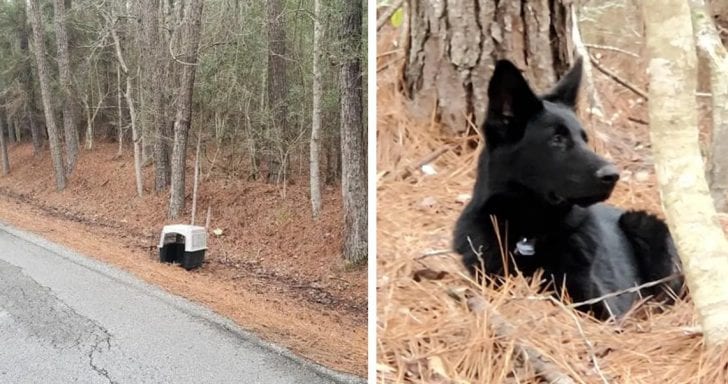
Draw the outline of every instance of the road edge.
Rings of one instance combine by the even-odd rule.
[[[15,227],[0,220],[0,230],[51,252],[71,262],[140,290],[148,291],[151,295],[180,310],[190,315],[206,321],[210,325],[228,332],[246,341],[273,352],[290,360],[305,369],[309,369],[320,376],[341,384],[363,384],[368,383],[366,379],[355,375],[338,371],[321,365],[305,357],[296,354],[285,347],[264,340],[255,334],[243,328],[229,319],[216,313],[210,309],[189,299],[168,292],[162,287],[147,282],[131,273],[113,265],[101,261],[44,238],[37,234]]]

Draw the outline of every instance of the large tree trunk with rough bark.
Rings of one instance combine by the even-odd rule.
[[[66,182],[60,136],[56,126],[50,90],[50,79],[47,68],[43,35],[43,29],[40,9],[36,0],[26,0],[28,14],[33,33],[33,50],[35,55],[40,85],[44,112],[49,141],[57,190],[64,190]]]
[[[360,60],[362,36],[362,1],[346,1],[343,6],[341,22],[340,36],[342,51],[342,63],[340,71],[341,117],[342,186],[344,216],[345,220],[344,249],[344,257],[350,264],[358,264],[367,261],[367,165],[366,156],[367,152],[365,136],[367,131],[362,119],[363,108],[362,69]]]
[[[269,139],[268,158],[268,181],[283,181],[278,178],[285,170],[286,164],[282,164],[283,158],[282,154],[286,150],[287,140],[291,136],[289,132],[287,118],[288,111],[287,106],[288,82],[287,83],[286,47],[285,0],[268,0],[267,7],[269,48],[268,53],[268,101],[273,123],[268,135]],[[280,167],[285,167],[281,171]]]
[[[711,13],[703,0],[690,0],[691,9],[696,46],[709,63],[710,71],[710,83],[712,98],[712,134],[709,157],[708,180],[716,209],[722,212],[728,212],[728,59],[728,53],[722,43],[715,25],[712,20]]]
[[[72,93],[70,62],[69,56],[68,39],[66,31],[65,10],[64,0],[53,0],[54,12],[54,21],[58,55],[59,80],[62,93],[62,104],[63,126],[65,141],[67,173],[71,174],[74,170],[78,155],[79,148],[78,139],[78,135],[72,102]]]
[[[642,0],[642,11],[646,29],[646,43],[649,56],[649,111],[650,131],[660,192],[667,219],[683,264],[687,283],[708,345],[718,345],[728,340],[728,282],[724,279],[728,274],[728,243],[720,226],[705,177],[703,162],[699,148],[695,94],[697,77],[697,62],[688,3],[684,0]]]
[[[486,0],[471,0],[467,1],[445,0],[436,2],[427,0],[409,0],[407,5],[408,27],[405,49],[406,60],[403,68],[404,92],[415,100],[414,110],[420,117],[430,117],[434,107],[440,120],[452,133],[465,132],[471,126],[468,121],[479,128],[484,120],[487,104],[487,84],[497,59],[508,58],[525,71],[526,76],[536,89],[542,91],[555,82],[557,77],[569,68],[572,49],[571,34],[571,16],[562,0],[518,0],[508,1]]]
[[[314,0],[314,25],[313,48],[313,78],[312,93],[313,97],[312,118],[312,123],[310,145],[310,186],[312,209],[312,214],[314,218],[318,217],[322,204],[321,200],[320,181],[320,142],[321,120],[321,96],[322,90],[320,60],[320,49],[322,33],[321,28],[321,23],[320,0]]]
[[[169,139],[169,130],[167,126],[167,106],[165,94],[165,82],[167,70],[166,47],[164,43],[163,13],[160,9],[160,4],[159,0],[142,1],[142,21],[145,43],[143,47],[144,74],[143,91],[148,109],[143,113],[147,120],[144,125],[148,129],[147,136],[151,136],[151,143],[153,147],[154,175],[155,192],[162,192],[169,184],[170,175],[169,154],[169,147],[167,143]]]
[[[171,174],[171,188],[169,214],[170,218],[177,218],[184,208],[186,155],[188,136],[192,113],[192,99],[197,61],[197,53],[200,37],[203,0],[190,0],[185,5],[185,14],[180,36],[183,52],[177,59],[183,63],[181,82],[181,88],[178,96],[176,116],[174,126],[174,144],[172,153]]]

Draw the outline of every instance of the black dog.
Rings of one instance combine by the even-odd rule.
[[[519,271],[529,277],[542,268],[548,284],[558,291],[564,288],[576,303],[663,278],[680,271],[680,266],[668,228],[660,219],[641,211],[627,212],[615,207],[600,203],[609,197],[619,177],[617,168],[588,148],[586,134],[573,112],[582,75],[582,63],[580,59],[550,92],[540,97],[535,95],[517,68],[508,61],[498,61],[488,88],[489,105],[483,128],[487,147],[480,155],[473,197],[458,219],[454,235],[454,249],[463,256],[464,265],[476,276],[479,269],[492,276],[504,276]],[[599,318],[623,315],[642,295],[664,296],[666,287],[678,293],[683,283],[679,278],[663,285],[644,289],[639,293],[626,293],[579,309],[593,312]]]

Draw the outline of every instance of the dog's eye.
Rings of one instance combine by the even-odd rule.
[[[564,147],[568,144],[568,140],[567,136],[560,133],[556,133],[552,136],[551,141],[552,146]]]

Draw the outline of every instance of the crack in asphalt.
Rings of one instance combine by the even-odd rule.
[[[0,260],[0,293],[0,307],[6,310],[11,317],[15,319],[17,324],[24,328],[31,337],[41,340],[57,350],[75,349],[84,350],[90,346],[87,355],[91,369],[112,383],[117,383],[109,377],[109,372],[98,364],[94,359],[94,355],[105,350],[111,350],[111,335],[106,329],[96,322],[82,315],[59,299],[50,289],[41,285],[23,273],[22,269]]]
[[[111,350],[111,338],[109,334],[104,330],[105,337],[101,338],[97,338],[97,340],[89,351],[88,355],[90,367],[98,374],[106,379],[109,383],[113,384],[117,384],[117,382],[110,378],[109,373],[106,369],[97,365],[94,361],[94,352],[102,352],[102,345],[105,341],[106,345],[106,350]]]

